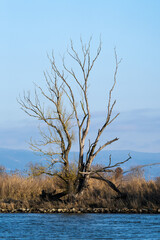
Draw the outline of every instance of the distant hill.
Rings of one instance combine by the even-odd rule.
[[[140,152],[125,150],[114,150],[112,151],[104,151],[100,152],[100,154],[97,158],[95,162],[96,164],[96,162],[99,164],[104,164],[104,165],[108,163],[109,156],[111,153],[112,162],[114,163],[123,161],[128,158],[128,156],[129,152],[132,158],[127,162],[121,165],[124,171],[128,170],[129,168],[134,167],[140,165],[151,164],[156,163],[160,163],[160,153],[150,153]],[[154,178],[158,176],[160,176],[160,165],[155,165],[147,167],[144,168],[146,178]]]
[[[127,162],[123,165],[120,166],[125,170],[130,169],[128,168],[140,165],[156,163],[160,163],[160,153],[148,153],[138,152],[126,150],[113,150],[111,151],[104,151],[100,152],[96,159],[95,158],[94,164],[98,164],[107,165],[108,163],[110,153],[112,157],[112,163],[123,161],[128,158],[128,154],[129,152],[132,158],[132,159]],[[0,165],[3,165],[8,171],[17,169],[21,171],[25,169],[30,162],[36,163],[37,162],[43,162],[43,158],[39,156],[31,151],[27,150],[20,150],[4,149],[0,148]],[[149,178],[153,178],[159,176],[160,176],[160,165],[155,165],[157,166],[153,166],[145,168],[145,175]],[[74,152],[73,151],[70,155],[70,159],[73,160],[78,160],[78,153]]]
[[[0,148],[0,165],[4,166],[8,171],[17,169],[20,170],[20,171],[25,169],[30,162],[36,163],[37,162],[42,161],[42,157],[41,157],[37,155],[31,151],[27,150],[22,150],[4,149]]]

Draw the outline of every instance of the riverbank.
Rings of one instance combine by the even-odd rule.
[[[46,209],[42,208],[32,209],[23,208],[8,210],[10,209],[5,209],[1,208],[0,211],[0,213],[69,213],[73,214],[74,213],[78,214],[87,213],[106,213],[123,214],[121,213],[128,214],[160,214],[160,208],[156,209],[149,209],[145,208],[139,209],[127,209],[129,208],[117,209],[99,208],[72,208],[68,209],[66,208],[62,209],[60,208],[54,209],[56,208],[50,209]]]
[[[59,194],[63,192],[66,186],[64,184],[60,179],[55,177],[39,176],[35,177],[31,176],[23,176],[19,174],[14,174],[10,175],[5,173],[0,175],[0,212],[16,213],[20,212],[29,213],[91,213],[160,213],[160,177],[154,180],[146,181],[141,175],[135,174],[124,176],[120,176],[119,178],[115,178],[115,176],[108,176],[109,179],[123,192],[125,197],[123,199],[104,182],[100,182],[95,179],[91,179],[88,186],[83,195],[75,199],[70,196],[64,196],[58,200],[53,199],[54,194]],[[45,199],[43,192],[47,193]]]

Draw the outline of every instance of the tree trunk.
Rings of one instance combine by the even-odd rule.
[[[89,186],[88,182],[90,178],[90,177],[89,175],[86,175],[84,176],[79,179],[79,183],[77,187],[76,195],[78,196],[82,196],[86,188],[88,188],[88,184]],[[112,181],[111,183],[111,181],[100,176],[99,177],[97,176],[91,176],[91,179],[92,178],[102,181],[106,182],[112,190],[116,192],[117,193],[119,197],[124,197],[125,194],[120,191]]]
[[[85,190],[88,186],[88,184],[89,176],[87,175],[83,176],[81,175],[77,183],[77,186],[75,186],[75,192],[76,196],[82,196]]]

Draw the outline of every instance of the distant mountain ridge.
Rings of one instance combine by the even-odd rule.
[[[101,151],[97,156],[94,162],[94,164],[101,164],[106,166],[108,164],[109,158],[110,153],[112,158],[112,163],[120,162],[123,161],[128,158],[128,154],[129,152],[132,158],[132,159],[120,166],[125,170],[126,170],[132,167],[140,165],[156,163],[160,163],[160,153],[150,153],[140,152],[125,150],[113,150],[109,151]],[[6,149],[0,148],[0,165],[4,166],[8,171],[17,169],[21,171],[25,169],[30,162],[34,163],[39,162],[43,162],[43,158],[40,156],[28,150],[20,150]],[[153,178],[157,176],[160,176],[160,165],[155,165],[157,166],[153,166],[145,168],[145,172],[149,177]],[[76,152],[71,152],[70,154],[70,158],[73,162],[73,160],[78,160],[78,153]]]
[[[31,151],[27,150],[20,150],[0,148],[0,165],[4,166],[7,170],[16,170],[14,169],[22,170],[27,167],[27,165],[31,162],[35,163],[41,161],[42,161],[42,157],[41,157],[37,155]]]

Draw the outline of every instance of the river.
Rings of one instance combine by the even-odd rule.
[[[76,239],[77,240],[82,239],[86,240],[91,239],[139,239],[143,240],[146,239],[156,240],[160,240],[160,215],[156,214],[59,214],[24,214],[20,213],[14,214],[9,213],[0,214],[0,239],[29,239],[27,240],[42,239],[72,240]]]

